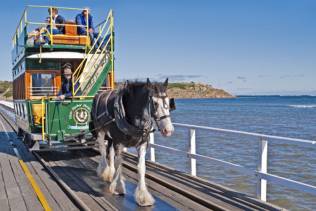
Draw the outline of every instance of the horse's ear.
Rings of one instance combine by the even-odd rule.
[[[168,79],[167,77],[163,85],[165,87],[169,86],[168,85]]]
[[[147,86],[150,87],[151,87],[151,83],[148,77],[147,80]]]
[[[128,88],[127,87],[129,83],[129,81],[127,79],[124,84],[124,88]]]

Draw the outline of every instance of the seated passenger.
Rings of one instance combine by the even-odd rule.
[[[73,86],[72,77],[72,66],[70,63],[66,63],[63,67],[63,74],[64,78],[63,78],[61,90],[59,92],[57,98],[59,100],[64,100],[65,98],[69,98],[73,96],[72,93]],[[77,89],[79,85],[79,83],[76,83],[75,89]],[[80,90],[77,94],[79,94]]]
[[[33,45],[37,47],[41,46],[49,43],[49,36],[45,27],[40,27],[42,28],[37,28],[33,31],[28,34],[28,38],[27,43],[29,45]]]
[[[76,21],[76,25],[81,25],[77,28],[79,36],[80,35],[87,35],[87,23],[88,25],[88,32],[90,37],[91,45],[93,45],[99,35],[99,33],[95,32],[93,24],[93,18],[89,11],[89,8],[85,8],[81,13],[77,15],[75,19]],[[110,36],[108,34],[102,44],[101,48],[103,48]],[[102,37],[100,37],[97,43],[96,42],[95,48],[98,48],[99,44],[100,46],[100,41],[102,41]],[[88,17],[88,21],[87,19]]]
[[[48,11],[49,14],[52,19],[52,23],[53,25],[52,30],[50,25],[47,26],[47,28],[49,31],[49,33],[56,34],[64,34],[65,32],[65,26],[59,24],[65,24],[65,20],[62,16],[58,14],[58,9],[56,8],[49,8]],[[52,14],[49,13],[53,12],[52,13]]]

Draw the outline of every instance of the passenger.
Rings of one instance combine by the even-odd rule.
[[[72,93],[73,86],[72,77],[72,66],[70,63],[66,63],[63,67],[63,74],[64,78],[62,82],[62,86],[61,89],[58,94],[57,99],[60,100],[64,100],[65,98],[69,98],[73,96]],[[75,89],[77,89],[79,85],[79,83],[77,83],[75,87]],[[79,94],[79,93],[80,92],[76,93]]]
[[[58,9],[53,7],[54,8],[49,8],[48,11],[49,14],[52,19],[53,26],[51,30],[51,25],[47,26],[47,28],[51,34],[52,31],[52,34],[64,34],[65,32],[65,26],[59,24],[65,24],[65,18],[58,14]],[[52,13],[52,14],[49,13],[53,12]]]
[[[37,47],[44,45],[49,43],[49,36],[45,27],[40,27],[42,28],[37,28],[33,31],[28,34],[28,42],[27,40],[28,45],[33,45]]]
[[[90,13],[89,8],[84,8],[82,12],[76,16],[75,21],[76,19],[76,25],[80,25],[77,29],[79,35],[87,35],[87,23],[88,25],[88,31],[90,38],[91,44],[92,46],[97,39],[99,35],[99,33],[95,32],[95,30],[93,24],[93,18],[91,14]],[[107,36],[103,42],[101,48],[103,48],[107,42],[108,38],[109,40],[110,35],[107,35]],[[102,38],[101,36],[95,46],[95,48],[98,48],[100,45],[100,39],[102,42]],[[87,19],[88,17],[88,21]]]

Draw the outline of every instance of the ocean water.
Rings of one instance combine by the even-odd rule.
[[[246,96],[233,99],[176,99],[177,110],[172,113],[173,122],[199,125],[261,133],[302,139],[316,140],[316,97],[303,96],[299,97],[261,96]],[[277,140],[269,140],[268,149],[268,173],[288,178],[316,186],[316,145],[309,145]],[[217,132],[196,130],[197,153],[213,157],[244,166],[252,170],[257,170],[259,139],[255,137]],[[197,161],[197,172],[198,176],[254,196],[256,191],[256,179],[253,174],[241,173],[232,169],[228,166],[215,161],[205,162]],[[316,196],[287,188],[281,185],[268,183],[268,192],[267,197],[269,202],[291,210],[316,210]],[[163,138],[156,132],[155,143],[176,148],[184,151],[188,151],[188,129],[177,127],[174,135],[169,138]],[[190,172],[189,159],[184,155],[156,150],[156,160],[179,170]]]

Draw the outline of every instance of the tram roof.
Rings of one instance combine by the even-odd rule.
[[[58,51],[60,52],[46,52],[33,54],[28,56],[27,58],[34,59],[41,59],[39,58],[46,59],[84,59],[85,53],[75,52],[62,52]]]

